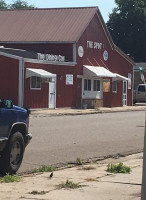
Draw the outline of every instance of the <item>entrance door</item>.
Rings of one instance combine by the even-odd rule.
[[[53,81],[49,82],[49,108],[55,108],[56,106],[56,81],[55,80],[51,80]]]
[[[127,81],[123,81],[123,106],[126,106],[127,104]]]

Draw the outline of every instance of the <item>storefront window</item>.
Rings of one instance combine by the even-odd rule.
[[[84,91],[91,91],[91,80],[89,79],[84,79]]]
[[[31,79],[31,89],[41,89],[41,81],[40,77],[32,76]]]
[[[117,81],[113,81],[112,84],[112,90],[113,92],[117,92]]]
[[[93,91],[100,91],[100,80],[94,80],[93,89]]]

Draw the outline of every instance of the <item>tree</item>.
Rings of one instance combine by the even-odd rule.
[[[6,3],[4,2],[6,1],[0,0],[0,9],[7,9],[8,7]]]
[[[113,9],[113,11],[109,16],[109,21],[107,22],[107,26],[115,44],[120,48],[127,54],[130,54],[132,58],[133,57],[135,62],[146,62],[146,0],[115,0],[117,7]]]
[[[29,4],[25,1],[17,0],[12,3],[14,4],[10,4],[9,7],[9,8],[13,9],[17,9],[30,8],[34,8],[34,6],[32,5],[27,5]]]

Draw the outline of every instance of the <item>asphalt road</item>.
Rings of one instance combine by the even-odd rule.
[[[24,157],[23,162],[18,172],[23,172],[30,171],[43,165],[52,165],[60,163],[65,163],[72,162],[76,161],[77,157],[84,159],[96,159],[112,155],[118,154],[133,153],[137,152],[142,151],[144,142],[144,135],[145,111],[135,111],[130,112],[105,113],[101,114],[78,115],[72,116],[50,116],[46,114],[42,115],[30,115],[30,132],[32,133],[33,137],[32,141],[26,149]]]

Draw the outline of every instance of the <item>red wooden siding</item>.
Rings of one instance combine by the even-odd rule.
[[[78,50],[77,53],[77,64],[78,62],[77,69],[77,74],[82,76],[83,72],[83,65],[87,65],[100,66],[104,67],[108,69],[112,72],[117,73],[123,76],[128,77],[128,73],[134,74],[133,73],[133,68],[131,63],[130,63],[115,50],[112,47],[109,42],[101,25],[96,15],[95,15],[93,19],[91,21],[89,25],[84,32],[82,36],[77,44],[77,51],[79,46],[82,46],[84,49],[84,54],[82,58],[81,59],[78,55]],[[111,89],[109,93],[103,93],[103,102],[104,106],[112,107],[113,106],[122,106],[123,90],[123,82],[119,80],[118,85],[118,89],[117,93],[113,93],[112,90],[112,81],[111,84]],[[98,42],[103,44],[103,48],[101,49],[87,48],[87,41],[89,41]],[[127,105],[132,105],[132,89],[127,89]],[[108,54],[109,58],[106,62],[103,58],[103,54],[104,50],[108,50]],[[132,76],[132,80],[133,82],[133,78]]]
[[[75,69],[73,66],[65,66],[59,65],[61,66],[45,64],[29,63],[25,63],[25,69],[28,68],[34,68],[43,69],[54,74],[57,74],[57,79],[56,98],[56,107],[75,107],[76,105],[76,97],[75,92],[76,88]],[[25,96],[24,97],[24,105],[28,107],[33,107],[31,108],[40,107],[47,108],[48,106],[48,90],[49,92],[48,85],[43,83],[42,84],[42,90],[34,91],[36,90],[30,90],[30,77],[29,79],[25,79],[24,92]],[[66,74],[73,74],[74,76],[74,81],[73,85],[66,85]]]
[[[18,94],[19,76],[19,60],[18,60],[11,58],[3,56],[0,55],[0,76],[1,74],[0,81],[0,98],[10,99],[12,100],[14,104],[18,105]]]

